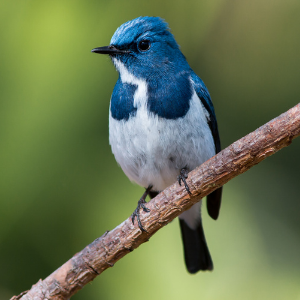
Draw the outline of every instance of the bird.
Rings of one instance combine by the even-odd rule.
[[[186,180],[189,172],[213,156],[221,150],[216,116],[209,92],[203,81],[195,73],[190,67],[166,21],[160,17],[142,16],[129,21],[123,24],[115,31],[108,46],[94,48],[91,52],[109,55],[119,75],[110,99],[109,116],[109,141],[114,157],[128,178],[145,189],[145,191],[132,215],[132,224],[136,218],[141,231],[145,230],[140,219],[140,211],[149,212],[145,200],[148,195],[151,199],[166,188],[177,181],[180,185],[184,183],[186,190],[190,193]],[[189,273],[194,274],[200,271],[213,270],[213,262],[205,238],[201,217],[201,200],[179,216],[186,268]],[[207,207],[208,213],[214,220],[218,218],[221,204],[222,186],[207,196]]]

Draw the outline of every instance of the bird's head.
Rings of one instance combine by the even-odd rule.
[[[112,59],[117,68],[120,61],[128,70],[128,71],[139,77],[146,77],[153,76],[153,73],[162,72],[174,72],[178,69],[184,69],[187,65],[186,61],[180,50],[178,45],[168,27],[167,23],[159,17],[140,17],[133,20],[126,22],[117,29],[112,38],[109,46],[96,48],[91,51],[93,52],[103,54],[108,54]]]

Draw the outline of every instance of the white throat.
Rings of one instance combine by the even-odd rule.
[[[137,87],[137,88],[134,95],[134,102],[133,106],[137,108],[145,108],[146,110],[146,105],[148,97],[147,92],[147,84],[145,80],[136,77],[128,71],[128,70],[123,63],[119,60],[115,58],[112,58],[114,64],[120,75],[120,76],[122,83],[126,83],[134,85],[138,86]]]

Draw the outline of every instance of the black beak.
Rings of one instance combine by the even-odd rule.
[[[107,54],[111,55],[116,54],[123,54],[128,52],[125,50],[121,50],[112,45],[109,46],[99,47],[98,47],[91,50],[91,52],[97,53],[100,54]]]

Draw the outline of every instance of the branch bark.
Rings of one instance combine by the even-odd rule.
[[[169,187],[148,203],[149,213],[142,212],[141,220],[147,232],[141,232],[136,223],[133,225],[130,217],[111,231],[106,233],[87,246],[45,279],[38,282],[30,290],[12,298],[10,300],[53,299],[68,299],[96,277],[108,268],[113,266],[117,261],[146,241],[157,231],[201,199],[216,189],[284,147],[290,145],[293,139],[300,135],[300,103],[286,112],[231,145],[194,170],[190,172],[187,181],[191,192],[191,196],[186,192],[185,188],[180,186],[176,183]]]

